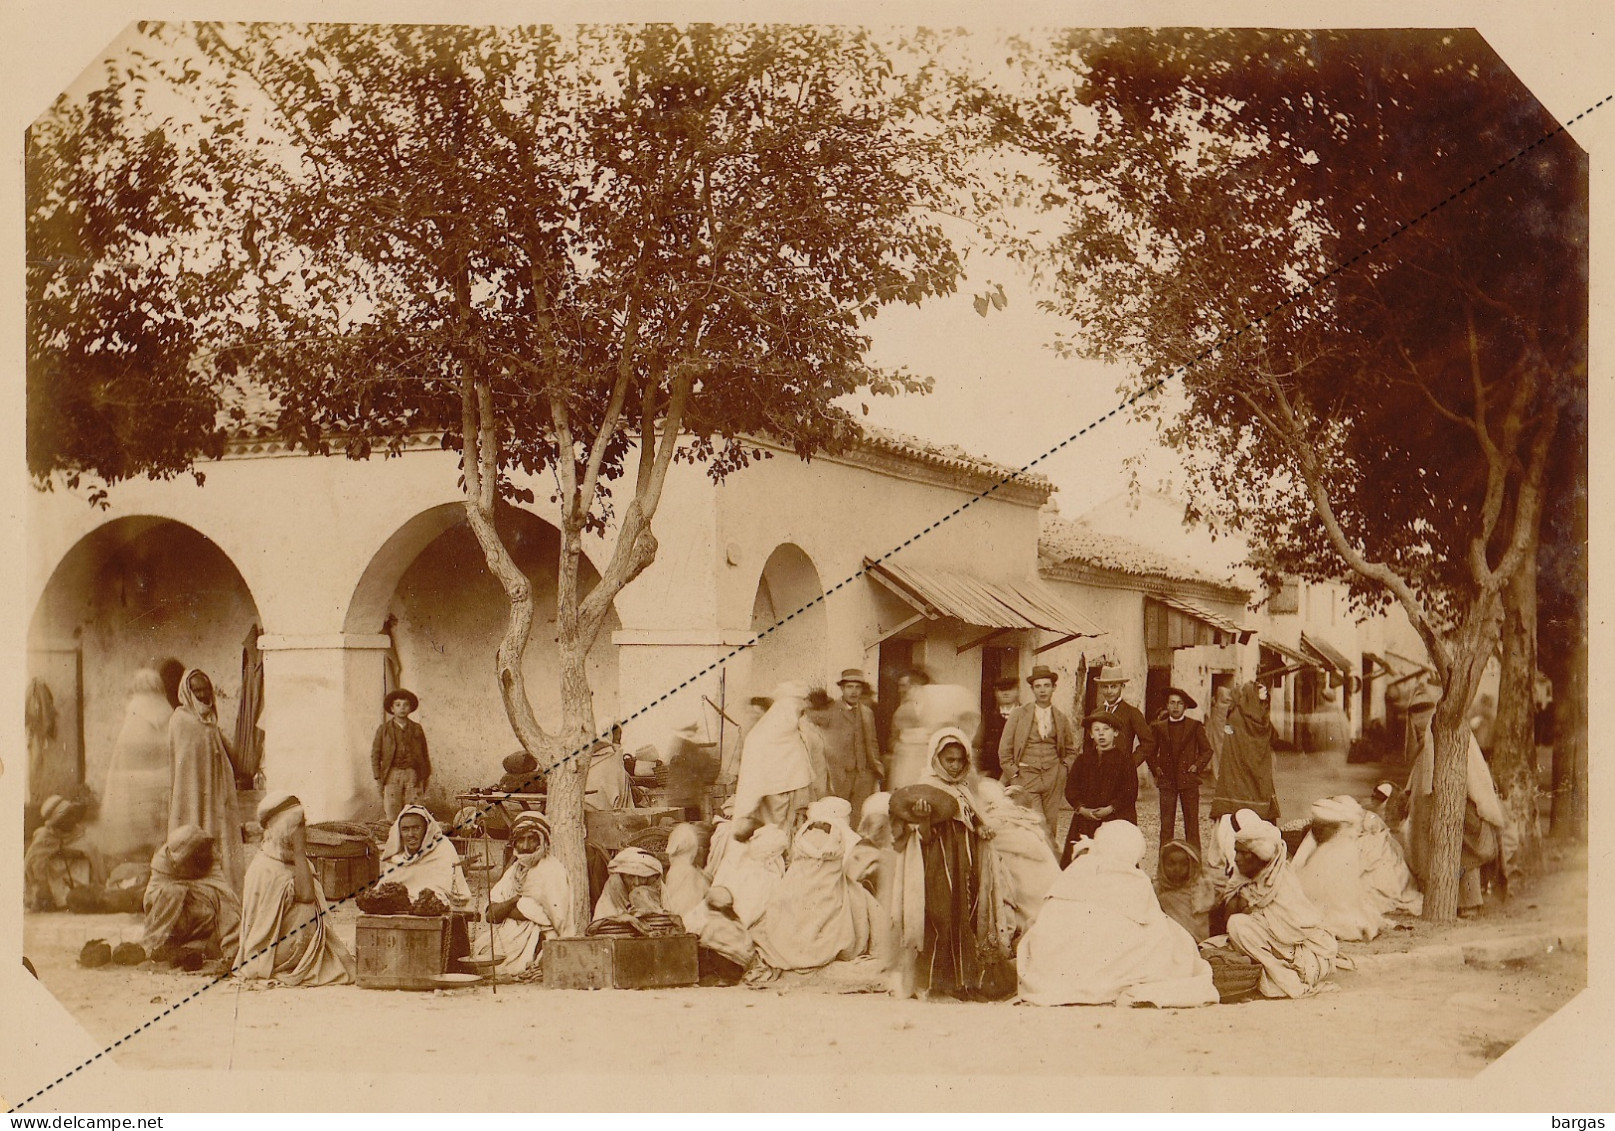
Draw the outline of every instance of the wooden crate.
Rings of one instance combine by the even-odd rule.
[[[379,876],[379,861],[376,853],[372,851],[363,855],[323,856],[310,853],[309,858],[327,900],[333,902],[344,900],[356,892],[377,880]]]
[[[394,916],[360,916],[356,930],[357,960],[357,982],[362,988],[425,990],[436,989],[434,978],[449,969],[452,935],[448,917]]]
[[[554,989],[636,989],[695,985],[699,979],[696,935],[683,935],[657,938],[591,938],[546,940],[543,947],[542,964],[544,986]]]

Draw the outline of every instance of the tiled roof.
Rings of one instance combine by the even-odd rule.
[[[1039,553],[1040,559],[1053,564],[1070,563],[1137,576],[1185,582],[1196,582],[1234,590],[1240,589],[1231,578],[1214,576],[1192,565],[1115,535],[1099,532],[1084,522],[1067,520],[1045,513],[1041,518]]]
[[[864,429],[864,445],[878,451],[885,451],[915,459],[933,466],[966,474],[998,480],[1013,480],[1017,484],[1052,494],[1053,486],[1045,476],[1031,472],[1020,472],[1014,467],[993,462],[972,454],[955,445],[941,444],[908,434],[866,425]]]
[[[1018,474],[1015,468],[978,457],[956,446],[936,443],[915,436],[865,425],[861,447],[871,451],[905,457],[941,470],[993,481],[1014,480],[1015,484],[1046,495],[1054,490],[1047,477],[1030,472]],[[221,415],[221,422],[233,440],[240,442],[266,439],[276,430],[277,409],[272,397],[264,389],[243,378],[224,397],[226,409],[238,405],[245,419],[230,419],[227,412]]]

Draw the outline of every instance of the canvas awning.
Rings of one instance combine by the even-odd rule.
[[[1248,630],[1230,618],[1173,594],[1149,594],[1149,599],[1157,602],[1181,614],[1210,628],[1216,633],[1241,638],[1248,634]]]
[[[872,579],[931,620],[953,618],[966,624],[993,630],[989,636],[1007,631],[1035,629],[1053,633],[1064,639],[1102,636],[1105,631],[1047,587],[1034,579],[1011,582],[990,581],[965,572],[921,569],[865,559],[865,570]]]
[[[1353,666],[1349,660],[1332,645],[1326,641],[1314,638],[1303,632],[1299,638],[1303,647],[1309,649],[1342,676],[1349,677],[1353,671]]]
[[[1303,668],[1323,669],[1324,665],[1316,659],[1275,641],[1265,639],[1260,641],[1260,647],[1278,657],[1282,674],[1287,674],[1291,671]],[[1263,675],[1280,674],[1275,672],[1264,672]]]

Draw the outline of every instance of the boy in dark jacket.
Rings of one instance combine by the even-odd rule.
[[[373,774],[381,792],[387,820],[393,823],[404,808],[419,801],[425,792],[431,773],[427,741],[422,727],[409,717],[419,706],[418,698],[410,691],[400,688],[387,694],[383,702],[387,716],[376,730],[371,753]]]

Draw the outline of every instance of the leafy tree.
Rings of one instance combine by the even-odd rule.
[[[321,453],[396,454],[408,436],[431,428],[460,453],[466,516],[511,609],[494,670],[513,731],[546,771],[555,842],[586,916],[582,805],[586,758],[570,757],[599,734],[584,662],[618,594],[656,558],[653,523],[671,464],[702,461],[715,480],[758,457],[746,434],[780,438],[803,457],[850,443],[859,427],[834,401],[861,388],[882,394],[924,388],[923,382],[866,368],[862,323],[884,305],[953,291],[961,261],[934,217],[953,171],[947,136],[922,116],[926,72],[901,73],[886,49],[863,32],[789,26],[524,28],[202,25],[147,28],[125,66],[158,130],[170,195],[200,201],[190,229],[174,220],[155,254],[176,265],[191,246],[212,248],[217,268],[197,282],[210,334],[172,343],[157,371],[186,375],[196,396],[171,451],[133,444],[118,417],[86,444],[41,420],[35,474],[72,465],[114,480],[182,465],[218,443],[203,421],[230,380],[246,380],[273,396],[279,430]],[[523,657],[534,624],[534,591],[498,534],[499,509],[533,499],[517,476],[553,475],[561,515],[558,614],[562,717],[558,731],[540,726],[523,685]],[[92,355],[118,295],[110,286],[85,296],[86,316],[66,329],[73,349]],[[140,242],[144,215],[90,184],[112,243]],[[53,168],[81,171],[107,149],[133,163],[131,131],[79,153],[57,141]],[[615,546],[592,589],[581,582],[584,534],[613,527]],[[184,321],[187,299],[172,273],[153,274],[152,317]],[[75,389],[87,379],[63,353],[49,379]],[[51,134],[69,141],[83,131],[66,109]],[[41,231],[53,221],[49,209],[30,218]]]
[[[1585,399],[1586,169],[1584,155],[1474,33],[1173,31],[1081,33],[1024,56],[1036,93],[987,88],[974,96],[1002,140],[1038,158],[1047,174],[1041,207],[1064,221],[1049,249],[1050,307],[1071,320],[1069,347],[1132,367],[1134,391],[1181,383],[1187,411],[1163,422],[1164,437],[1184,453],[1207,520],[1247,532],[1269,568],[1315,578],[1349,576],[1365,603],[1398,602],[1421,635],[1445,691],[1436,715],[1436,831],[1427,906],[1436,919],[1455,913],[1470,699],[1484,665],[1497,648],[1507,589],[1535,555],[1549,461],[1565,417]],[[1502,787],[1517,799],[1534,795],[1519,757],[1498,766]]]

